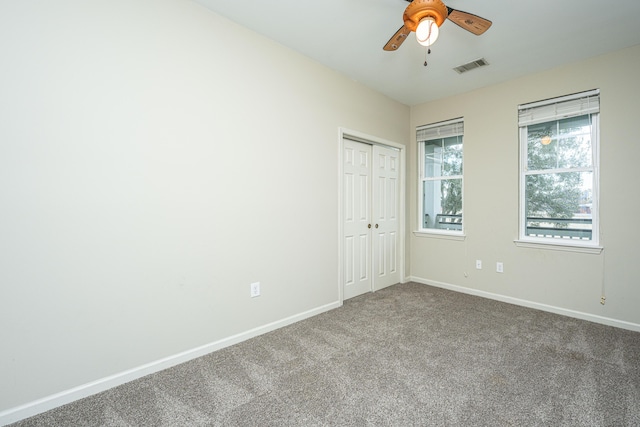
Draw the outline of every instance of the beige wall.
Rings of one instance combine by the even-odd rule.
[[[411,108],[411,127],[463,116],[465,120],[464,182],[466,241],[455,241],[418,237],[410,233],[410,271],[414,279],[472,293],[476,293],[640,330],[640,265],[635,254],[640,231],[633,221],[640,208],[638,194],[640,148],[637,135],[640,89],[637,72],[640,68],[640,45],[626,50],[453,97],[416,106]],[[601,255],[573,253],[516,247],[514,241],[518,235],[518,140],[517,105],[596,88],[601,89],[601,243],[605,249]],[[408,151],[408,168],[410,228],[415,230],[417,224],[416,153],[415,132],[412,130],[412,142]],[[495,261],[504,262],[504,274],[495,273]],[[481,259],[485,265],[482,270],[475,270],[475,259]],[[599,304],[604,280],[606,305]],[[492,72],[490,68],[473,72]],[[474,78],[470,73],[459,78]]]
[[[338,136],[340,126],[402,144],[410,139],[409,108],[222,18],[188,0],[42,0],[0,1],[0,265],[0,412],[183,352],[323,307],[339,304],[338,279]],[[249,283],[262,282],[262,297],[249,299]]]

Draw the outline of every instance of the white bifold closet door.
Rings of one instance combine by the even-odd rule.
[[[345,138],[343,142],[343,186],[344,206],[343,231],[343,258],[344,300],[367,292],[377,290],[400,282],[400,272],[398,267],[399,221],[399,150],[384,146],[367,144],[350,140]]]

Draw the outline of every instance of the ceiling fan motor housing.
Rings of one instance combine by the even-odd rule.
[[[421,20],[427,17],[432,17],[439,28],[448,16],[448,10],[444,3],[440,0],[413,0],[405,10],[403,17],[405,27],[411,31],[415,32]]]

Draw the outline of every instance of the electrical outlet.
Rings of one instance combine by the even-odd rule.
[[[503,264],[502,262],[497,262],[496,265],[496,272],[501,273],[505,272],[504,271]]]
[[[253,297],[251,298],[260,296],[260,282],[255,282],[250,285],[250,296]]]
[[[476,260],[476,269],[482,269],[482,261],[480,260]]]
[[[605,296],[601,296],[600,304],[601,303],[603,305],[605,305],[606,298]]]

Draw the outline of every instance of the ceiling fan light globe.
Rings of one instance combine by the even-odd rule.
[[[439,33],[439,28],[435,21],[433,17],[424,17],[420,22],[416,30],[416,38],[419,44],[428,47],[432,45],[437,40]]]

